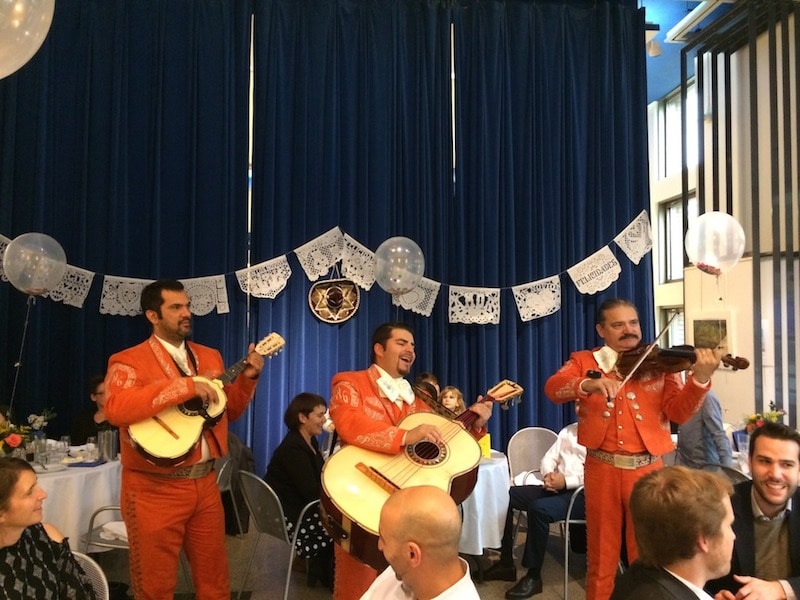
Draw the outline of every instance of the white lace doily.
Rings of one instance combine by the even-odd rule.
[[[140,301],[142,288],[154,280],[129,278],[106,275],[104,278],[101,296],[100,313],[117,315],[134,316],[141,313],[141,305]]]
[[[3,264],[3,258],[5,250],[8,245],[12,240],[0,234],[0,280],[5,281],[9,281],[4,271]]]
[[[500,289],[471,287],[449,286],[449,323],[478,324],[498,324],[500,320]]]
[[[633,263],[637,264],[641,261],[642,257],[652,249],[652,234],[650,220],[647,211],[642,211],[623,231],[614,238],[615,243],[621,248],[626,255]]]
[[[320,277],[326,275],[333,266],[342,259],[343,235],[339,228],[335,227],[317,238],[295,249],[294,251],[309,280],[314,282]]]
[[[375,282],[374,265],[374,253],[365,246],[358,242],[348,234],[344,234],[343,241],[342,264],[342,275],[356,283],[361,288],[369,291]]]
[[[559,275],[526,284],[512,287],[513,294],[520,318],[524,322],[550,315],[558,311],[561,304],[561,285]]]
[[[609,287],[618,278],[621,271],[621,267],[618,261],[608,246],[606,246],[592,255],[571,268],[567,271],[579,291],[585,294],[594,294]]]
[[[441,283],[422,277],[417,286],[413,290],[401,295],[392,295],[392,301],[393,305],[402,307],[424,316],[430,317],[441,287]]]
[[[274,299],[285,287],[292,272],[286,256],[282,256],[235,272],[241,290],[258,298],[267,298]]]
[[[201,316],[208,314],[216,308],[218,314],[230,313],[227,290],[224,275],[206,276],[205,277],[179,280],[184,284],[191,301],[191,310],[192,314]]]
[[[63,278],[57,286],[52,290],[44,295],[52,300],[62,302],[72,307],[82,308],[91,287],[95,274],[96,273],[67,264]]]

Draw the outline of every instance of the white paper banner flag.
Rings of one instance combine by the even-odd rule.
[[[500,289],[469,287],[449,286],[449,322],[454,323],[477,324],[498,324],[500,320]]]
[[[341,260],[343,244],[343,236],[340,228],[336,227],[317,238],[295,249],[294,251],[309,280],[314,282],[320,277],[328,273],[335,264]]]
[[[224,275],[217,275],[205,277],[179,280],[184,284],[191,301],[191,310],[192,314],[200,316],[208,314],[216,308],[218,314],[224,314],[230,312],[226,285]]]
[[[108,314],[130,316],[141,314],[141,306],[140,301],[142,288],[154,280],[146,279],[137,279],[105,275],[104,279],[100,307],[100,314]]]
[[[344,234],[343,242],[342,263],[342,276],[351,280],[363,289],[369,291],[375,282],[374,265],[374,253],[347,234]]]
[[[267,298],[274,299],[285,287],[292,271],[285,255],[248,268],[243,269],[235,272],[241,290],[258,298]]]
[[[554,276],[549,278],[526,284],[512,287],[512,290],[521,320],[525,322],[552,314],[560,310],[561,300],[561,286],[559,276]]]
[[[613,282],[617,280],[621,271],[621,267],[608,245],[597,252],[571,268],[567,272],[580,292],[586,294],[594,294],[609,287]]]
[[[90,289],[95,273],[67,264],[63,278],[55,288],[42,296],[48,297],[52,300],[62,302],[72,307],[82,308]]]
[[[417,286],[412,290],[404,294],[392,296],[392,303],[396,306],[400,306],[406,309],[425,316],[430,317],[438,295],[441,285],[440,283],[424,277],[423,276]]]
[[[652,248],[652,235],[649,217],[646,211],[642,211],[623,231],[613,239],[616,243],[633,263],[638,264],[643,256],[649,252]]]
[[[4,271],[3,264],[3,258],[5,250],[8,245],[12,240],[0,234],[0,280],[5,281],[9,281]]]

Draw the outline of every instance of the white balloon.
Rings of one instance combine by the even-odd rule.
[[[745,235],[742,227],[733,217],[723,212],[713,211],[703,214],[689,225],[685,239],[685,248],[690,261],[700,270],[708,274],[717,275],[727,272],[737,264],[743,255],[745,244]]]
[[[40,48],[49,31],[53,17],[55,0],[0,0],[0,79],[15,72],[28,62]]]
[[[375,253],[375,278],[380,287],[393,295],[402,295],[414,289],[418,284],[424,272],[425,263],[423,254],[420,248],[413,240],[403,237],[393,237],[388,239],[379,246]]]
[[[28,233],[19,236],[9,243],[3,256],[3,268],[6,276],[15,288],[31,296],[43,295],[54,289],[62,281],[66,268],[66,255],[60,244],[52,237],[39,233]]]

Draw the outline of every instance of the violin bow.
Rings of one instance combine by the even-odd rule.
[[[621,390],[627,382],[628,382],[638,369],[658,342],[668,329],[674,319],[675,319],[679,313],[675,312],[655,338],[652,343],[650,343],[634,365],[628,374],[623,380],[619,388]]]

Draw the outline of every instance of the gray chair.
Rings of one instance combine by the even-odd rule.
[[[547,428],[541,427],[527,427],[517,431],[509,440],[507,448],[507,456],[512,484],[514,479],[517,475],[526,471],[538,470],[543,456],[547,451],[557,440],[557,433]],[[520,521],[524,516],[524,511],[515,511],[514,539],[516,539],[520,525]]]
[[[221,493],[229,493],[232,507],[239,532],[238,537],[244,537],[243,527],[239,511],[238,511],[236,499],[234,496],[233,481],[233,475],[235,471],[235,466],[230,456],[226,456],[215,460],[215,470],[217,473],[217,484]]]
[[[83,544],[83,552],[88,554],[90,546],[129,551],[129,545],[127,539],[117,539],[119,538],[107,539],[101,535],[103,532],[103,525],[95,525],[97,518],[104,513],[112,513],[114,517],[112,520],[121,521],[120,505],[108,505],[99,508],[91,514],[89,525],[86,533],[81,536],[81,541]],[[189,589],[193,589],[189,567],[183,551],[181,549],[180,556],[180,569]]]
[[[110,593],[108,581],[104,572],[97,562],[85,554],[78,552],[73,552],[72,554],[87,576],[90,580],[97,600],[109,600]]]
[[[291,578],[293,562],[296,554],[295,549],[300,526],[296,526],[290,535],[281,503],[275,491],[262,479],[251,472],[239,470],[240,486],[258,535],[251,548],[250,555],[240,588],[238,596],[240,598],[245,586],[261,535],[265,534],[276,538],[289,544],[289,557],[283,599],[287,600]],[[319,499],[307,504],[302,510],[297,520],[297,524],[302,523],[308,511],[319,505]]]
[[[751,477],[736,468],[722,465],[720,467],[721,471],[734,485],[738,483],[751,480]]]
[[[568,600],[569,566],[570,540],[570,526],[578,524],[586,525],[586,520],[572,518],[573,508],[578,497],[584,493],[584,486],[582,485],[573,492],[570,500],[564,521],[559,522],[564,540],[564,599]]]

